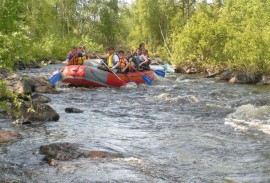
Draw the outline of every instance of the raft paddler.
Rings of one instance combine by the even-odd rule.
[[[82,63],[82,59],[79,58],[82,57],[86,54],[84,53],[83,53],[81,49],[77,49],[77,47],[73,46],[75,47],[72,47],[70,52],[68,53],[65,61],[61,63],[63,63],[69,65],[81,65]]]
[[[129,64],[127,58],[125,56],[125,52],[123,50],[119,50],[118,52],[118,56],[120,61],[119,60],[120,64],[120,67],[117,67],[120,69],[117,69],[121,72],[128,72]]]
[[[112,71],[113,71],[117,69],[117,71],[120,66],[120,62],[119,57],[115,54],[115,50],[114,46],[111,45],[106,48],[106,53],[102,55],[101,55],[97,53],[94,54],[99,58],[103,59],[105,60],[104,64],[103,62],[97,66],[97,68],[102,70],[109,71],[107,70]],[[105,64],[107,65],[104,65]]]

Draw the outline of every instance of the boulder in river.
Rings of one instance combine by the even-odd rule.
[[[262,75],[249,74],[245,74],[245,73],[243,74],[237,74],[228,81],[231,83],[246,84],[255,84],[260,82],[262,78]]]
[[[58,121],[60,117],[58,113],[50,106],[46,104],[41,103],[37,103],[33,102],[34,103],[24,101],[21,107],[21,113],[24,119],[26,119],[32,121],[46,122],[47,121]],[[29,110],[32,106],[33,110]]]
[[[31,94],[32,92],[43,93],[50,93],[55,94],[59,93],[51,83],[44,77],[28,77],[20,76],[16,74],[12,74],[5,78],[4,80],[7,81],[8,87],[10,90],[20,95],[27,94]]]
[[[20,136],[18,132],[14,130],[1,130],[0,128],[0,143],[13,141],[19,138]]]
[[[270,76],[263,76],[261,81],[260,84],[265,85],[270,85]]]
[[[27,77],[27,82],[31,87],[33,92],[42,93],[47,93],[56,94],[60,92],[56,90],[54,85],[53,85],[49,82],[47,78],[43,77],[29,77],[28,79]]]
[[[122,155],[118,153],[111,153],[109,152],[96,150],[92,151],[88,150],[80,149],[77,144],[69,143],[53,143],[55,144],[43,145],[39,148],[41,153],[46,155],[44,159],[45,160],[51,165],[57,165],[59,159],[60,160],[65,161],[75,159],[82,157],[87,158],[123,158],[123,155]]]
[[[31,98],[33,102],[38,103],[46,103],[51,102],[51,99],[48,97],[44,95],[37,93],[33,95],[32,94]]]
[[[65,112],[68,113],[83,113],[83,111],[82,110],[71,107],[67,107],[69,108],[65,108]]]

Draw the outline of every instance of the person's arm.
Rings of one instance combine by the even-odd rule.
[[[72,55],[68,54],[65,61],[61,62],[64,64],[68,65],[70,60],[70,56]]]
[[[129,66],[129,63],[126,58],[124,60],[126,65],[122,70],[123,73]]]
[[[119,61],[111,68],[109,69],[112,71],[120,66],[120,62]]]
[[[101,58],[105,59],[109,57],[109,54],[107,53],[102,55],[97,53],[95,53],[93,54],[99,58]]]
[[[78,57],[82,57],[86,55],[84,54],[86,53],[80,52],[76,55],[78,55]]]
[[[144,61],[140,63],[139,66],[141,66],[146,63],[148,63],[148,58],[143,55],[141,57],[143,60]]]

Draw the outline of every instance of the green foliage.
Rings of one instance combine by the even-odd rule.
[[[227,42],[224,48],[224,52],[228,57],[228,65],[232,68],[247,72],[264,73],[270,72],[270,68],[269,64],[270,60],[269,47],[269,40],[270,36],[269,29],[269,25],[268,21],[270,17],[269,10],[269,2],[257,1],[248,1],[240,0],[236,2],[229,1],[225,8],[224,13],[222,18],[228,26],[228,35],[230,38]]]
[[[269,45],[270,34],[268,21],[270,17],[269,10],[270,3],[262,0],[255,0],[251,1],[239,0],[236,1],[228,0],[223,7],[220,2],[217,2],[212,5],[208,5],[205,3],[197,4],[195,13],[181,31],[179,33],[179,29],[172,34],[173,62],[177,64],[187,64],[192,63],[204,67],[211,66],[228,67],[236,70],[253,73],[269,73],[270,69],[269,62],[270,62]]]
[[[228,0],[224,1],[216,0],[211,6],[204,1],[200,3],[194,0],[136,0],[130,7],[117,0],[49,0],[45,1],[27,0],[0,0],[0,67],[13,68],[14,61],[42,60],[46,58],[56,58],[61,60],[65,59],[66,54],[72,45],[79,46],[86,45],[89,50],[101,50],[107,45],[112,44],[121,49],[134,49],[143,41],[150,52],[150,56],[158,55],[167,60],[179,65],[192,63],[202,67],[214,66],[231,68],[247,72],[270,73],[270,27],[268,22],[270,18],[270,2],[263,0]]]
[[[8,34],[19,28],[22,23],[23,25],[24,18],[24,14],[22,13],[26,11],[24,4],[29,0],[0,0],[0,24],[0,32],[2,32],[4,34]]]
[[[26,30],[18,30],[20,31],[15,31],[7,35],[4,34],[0,32],[0,47],[1,45],[0,54],[0,65],[3,67],[11,69],[13,68],[14,61],[23,60],[21,59],[28,60],[29,60],[29,49],[31,45],[31,40],[26,36],[25,31]]]
[[[23,12],[26,10],[24,4],[26,0],[23,1],[13,0],[10,1],[0,0],[1,5],[0,18],[0,45],[1,49],[0,50],[0,66],[11,69],[13,68],[14,61],[20,60],[23,58],[28,60],[29,49],[31,44],[31,40],[27,35],[29,30],[29,26],[25,25],[24,16]]]
[[[213,9],[213,7],[209,6],[204,3],[197,5],[197,10],[191,18],[180,34],[174,32],[173,43],[173,62],[177,64],[187,64],[192,62],[197,64],[201,66],[206,66],[210,64],[217,65],[222,64],[225,58],[222,48],[223,48],[227,37],[226,34],[226,29],[224,28],[224,24],[218,21],[220,19],[217,15],[219,10]]]
[[[4,81],[0,80],[0,108],[5,110],[13,114],[18,115],[19,115],[19,110],[21,106],[21,102],[17,95],[13,92],[7,89],[7,85]]]
[[[137,48],[140,43],[143,42],[145,43],[151,54],[161,54],[160,47],[167,43],[169,45],[170,45],[169,41],[169,37],[171,28],[171,21],[177,12],[177,7],[174,0],[170,0],[137,0],[134,5],[131,6],[130,11],[130,17],[128,23],[129,27],[128,44],[133,49]],[[165,56],[168,57],[168,52],[165,52]]]

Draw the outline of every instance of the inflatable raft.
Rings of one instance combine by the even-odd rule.
[[[152,80],[155,80],[157,76],[156,75],[153,70],[145,70],[141,72],[137,71],[135,72],[121,73],[114,73],[98,69],[97,69],[95,65],[90,66],[90,64],[88,65],[74,65],[66,66],[61,73],[61,81],[65,83],[68,83],[76,85],[84,85],[96,87],[119,87],[124,85],[130,82],[135,82],[136,84],[145,83],[144,77],[146,76],[148,78]]]

